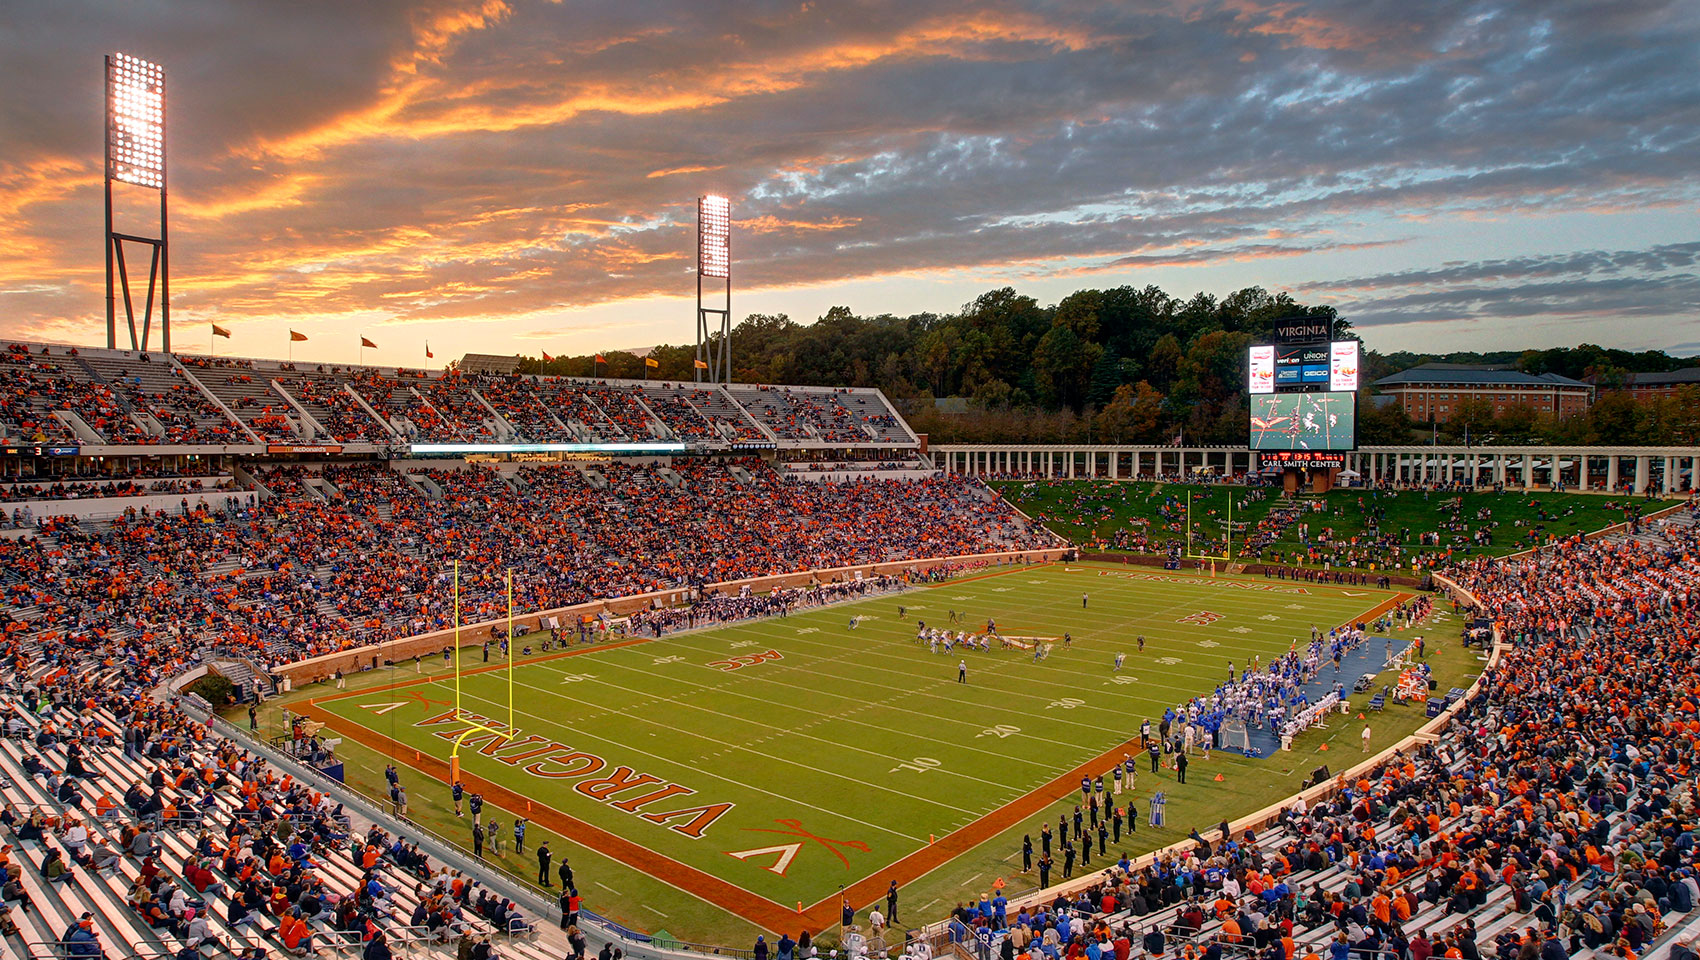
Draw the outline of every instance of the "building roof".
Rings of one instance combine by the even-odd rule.
[[[1690,367],[1667,372],[1654,372],[1632,373],[1626,376],[1624,386],[1630,388],[1651,388],[1692,384],[1700,384],[1700,367]]]
[[[493,355],[469,353],[464,355],[459,368],[463,373],[482,374],[511,374],[518,370],[521,360],[518,355]]]
[[[1584,382],[1552,373],[1533,375],[1500,365],[1485,365],[1431,363],[1420,365],[1375,381],[1374,386],[1382,388],[1397,386],[1446,385],[1461,385],[1487,387],[1568,387],[1588,389],[1590,385]]]

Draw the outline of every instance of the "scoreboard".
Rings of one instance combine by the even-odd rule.
[[[1263,462],[1295,467],[1341,467],[1344,463],[1323,452],[1356,449],[1355,417],[1361,355],[1359,340],[1332,340],[1332,323],[1328,318],[1294,317],[1275,321],[1273,342],[1249,347],[1247,389],[1250,400],[1248,447],[1272,455]]]

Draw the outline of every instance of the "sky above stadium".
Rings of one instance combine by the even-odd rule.
[[[1700,3],[1638,0],[1021,2],[622,2],[306,0],[10,0],[0,39],[0,335],[103,344],[101,55],[119,50],[164,64],[168,81],[175,346],[205,350],[211,321],[233,329],[218,352],[281,357],[291,328],[308,335],[297,359],[353,361],[361,333],[379,344],[366,360],[420,365],[427,339],[439,360],[466,352],[572,353],[694,339],[694,198],[716,192],[734,200],[734,315],[784,312],[808,322],[838,303],[864,314],[954,310],[984,290],[1010,284],[1048,304],[1078,288],[1155,284],[1180,297],[1257,285],[1340,308],[1375,349],[1478,349],[1594,343],[1700,354]],[[147,230],[148,193],[120,185],[120,229]]]

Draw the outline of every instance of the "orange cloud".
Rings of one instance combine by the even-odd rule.
[[[724,169],[724,165],[706,166],[696,165],[653,170],[646,174],[646,178],[658,178],[691,173],[706,172]]]
[[[810,221],[787,219],[781,219],[772,215],[764,215],[758,217],[737,220],[737,227],[741,230],[759,233],[793,231],[815,232],[840,230],[859,225],[863,219],[858,217],[836,217],[819,221]]]
[[[664,69],[645,80],[568,85],[566,95],[552,100],[526,100],[538,89],[532,77],[512,75],[472,82],[429,74],[421,67],[441,65],[460,37],[495,25],[510,11],[501,0],[488,0],[474,7],[440,14],[415,28],[415,48],[393,64],[394,75],[377,102],[286,138],[248,145],[242,152],[245,156],[302,159],[334,147],[372,139],[417,139],[471,132],[497,132],[567,123],[593,111],[638,116],[707,108],[739,98],[777,94],[803,87],[822,75],[857,69],[885,59],[947,56],[959,59],[990,61],[1010,56],[993,51],[995,44],[1036,44],[1047,50],[1080,50],[1106,41],[1085,29],[1058,25],[1032,13],[983,11],[971,17],[941,16],[883,42],[827,42],[801,51],[724,63],[698,63],[669,72]]]

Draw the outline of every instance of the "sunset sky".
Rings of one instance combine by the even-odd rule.
[[[426,339],[440,360],[467,352],[569,353],[693,340],[694,197],[721,192],[734,200],[734,315],[783,312],[808,322],[838,303],[864,314],[953,310],[986,289],[1010,284],[1048,304],[1081,287],[1155,284],[1178,296],[1258,285],[1338,307],[1376,349],[1483,349],[1592,343],[1700,354],[1700,3],[1638,0],[1022,2],[794,2],[459,0],[8,0],[0,35],[0,336],[104,343],[101,177],[102,54],[123,51],[164,64],[168,82],[175,346],[204,351],[211,320],[234,329],[218,352],[282,357],[290,327],[309,335],[297,359],[352,361],[362,333],[380,344],[368,361],[419,364]],[[147,193],[120,187],[131,207]]]

